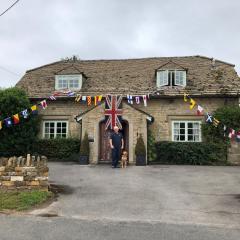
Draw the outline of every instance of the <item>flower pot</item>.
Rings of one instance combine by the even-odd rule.
[[[136,155],[136,166],[146,166],[146,156],[142,155]]]
[[[81,155],[79,158],[79,164],[82,165],[88,165],[89,163],[89,156],[85,155]]]

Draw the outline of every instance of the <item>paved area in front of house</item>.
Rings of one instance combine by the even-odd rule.
[[[234,167],[185,166],[162,166],[130,167],[126,169],[112,169],[108,166],[104,165],[90,166],[81,166],[76,164],[50,163],[50,180],[55,184],[64,186],[65,192],[61,194],[58,200],[45,209],[33,211],[32,214],[38,215],[39,214],[52,213],[67,218],[90,221],[99,221],[122,222],[191,224],[216,227],[235,227],[240,228],[240,167]]]

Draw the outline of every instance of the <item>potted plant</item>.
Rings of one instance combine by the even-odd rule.
[[[135,148],[136,162],[136,166],[145,166],[146,164],[146,148],[141,134],[140,136],[137,140],[136,146]]]
[[[81,143],[80,150],[79,164],[84,165],[90,164],[89,163],[89,156],[90,150],[89,145],[89,141],[87,132],[86,132],[83,139]]]

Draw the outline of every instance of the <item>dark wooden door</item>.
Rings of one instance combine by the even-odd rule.
[[[100,147],[99,148],[99,163],[109,163],[112,161],[111,150],[110,144],[109,141],[112,131],[113,130],[105,130],[105,122],[101,122],[99,128],[100,129],[99,134],[100,134],[99,139],[100,140],[99,143]],[[128,123],[124,121],[125,122],[122,122],[123,129],[119,131],[123,134],[123,136],[125,145],[124,147],[128,152],[129,140],[129,132]]]

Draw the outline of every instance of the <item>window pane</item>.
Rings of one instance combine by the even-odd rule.
[[[185,130],[185,123],[181,122],[180,124],[180,128],[184,128]]]
[[[180,141],[185,141],[185,135],[180,135]]]
[[[184,134],[183,135],[185,134],[185,129],[180,129],[180,134]]]

